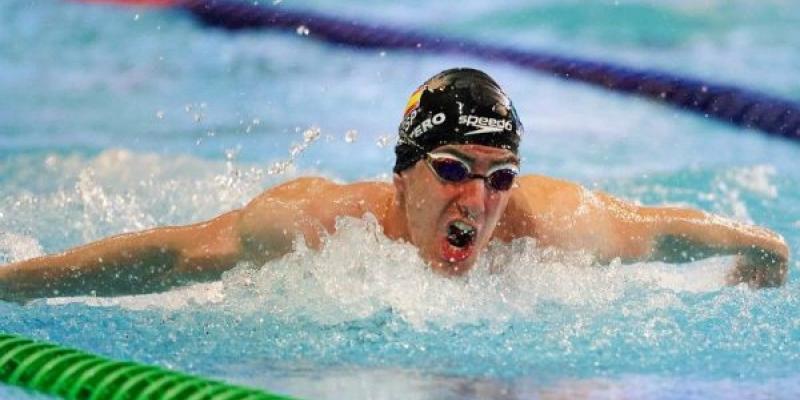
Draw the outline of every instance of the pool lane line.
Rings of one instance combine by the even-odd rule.
[[[227,384],[222,382],[169,370],[160,367],[131,362],[120,362],[86,352],[20,336],[0,333],[0,382],[67,399],[104,399],[213,400],[236,399],[261,400],[293,400],[293,398],[249,388]]]

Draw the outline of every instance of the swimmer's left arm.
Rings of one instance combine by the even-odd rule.
[[[686,262],[713,256],[728,255],[737,255],[736,267],[729,276],[729,283],[736,284],[744,282],[754,287],[764,287],[779,286],[785,283],[788,267],[789,250],[781,236],[765,228],[748,225],[688,208],[666,207],[641,207],[601,194],[602,199],[613,226],[614,240],[619,252],[632,259],[661,261],[673,263]]]

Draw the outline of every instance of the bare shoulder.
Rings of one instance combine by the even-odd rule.
[[[288,181],[264,191],[257,199],[265,197],[281,198],[304,197],[310,195],[323,193],[331,190],[339,185],[329,179],[320,177],[302,177]]]
[[[504,219],[507,225],[508,238],[527,236],[537,238],[543,244],[572,249],[595,249],[597,237],[605,237],[605,229],[609,226],[608,205],[609,196],[601,192],[595,192],[577,183],[559,179],[537,175],[527,175],[519,178],[509,203]]]
[[[283,183],[267,190],[251,201],[245,208],[256,212],[264,208],[289,208],[295,211],[327,221],[333,221],[336,217],[347,215],[359,217],[366,212],[378,213],[389,197],[393,195],[393,186],[385,182],[362,182],[341,184],[322,177],[303,177]]]
[[[392,185],[385,182],[368,181],[342,184],[323,177],[301,177],[278,185],[265,191],[253,200],[254,202],[269,198],[285,200],[292,200],[301,202],[328,201],[338,201],[348,199],[368,199],[376,196],[387,195],[393,191]]]
[[[323,235],[335,232],[338,217],[349,216],[359,218],[368,212],[372,213],[380,219],[392,194],[391,184],[377,182],[365,182],[349,184],[340,184],[326,178],[314,177],[305,177],[289,181],[264,191],[243,208],[239,214],[238,225],[239,232],[244,241],[250,259],[262,261],[279,254],[284,254],[290,250],[297,235],[302,235],[311,247],[319,249]]]
[[[559,211],[563,212],[576,209],[582,204],[591,193],[588,189],[576,183],[564,180],[538,175],[526,175],[518,178],[516,186],[510,200],[510,205],[521,208],[528,212],[538,214],[547,214]]]

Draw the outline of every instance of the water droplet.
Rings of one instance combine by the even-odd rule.
[[[267,173],[269,175],[282,174],[280,173],[286,172],[285,171],[290,164],[290,162],[286,161],[279,161],[274,163],[268,168]]]
[[[352,143],[357,139],[358,133],[356,130],[348,130],[345,134],[345,141],[348,143]]]
[[[297,27],[296,31],[298,35],[304,36],[308,36],[310,32],[310,31],[305,25],[301,25]]]
[[[293,145],[290,149],[290,158],[294,158],[303,151],[305,147],[303,145],[297,144]]]
[[[303,134],[304,140],[305,143],[309,143],[314,141],[318,139],[319,138],[321,133],[319,128],[311,128],[306,130]]]
[[[156,117],[159,119],[163,119],[165,115],[165,112],[161,110],[158,110],[156,113]]]
[[[133,19],[135,20],[133,21],[138,21],[140,18],[140,14],[135,14]]]
[[[389,143],[390,139],[388,135],[383,135],[379,137],[376,143],[377,146],[381,148],[382,148],[386,147]]]

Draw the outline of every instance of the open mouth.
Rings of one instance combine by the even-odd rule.
[[[447,233],[441,243],[441,255],[443,259],[450,263],[459,263],[469,258],[473,252],[473,245],[477,235],[477,228],[465,222],[456,220],[450,223],[447,228]],[[452,272],[456,272],[460,268],[456,267]]]
[[[449,244],[455,247],[461,248],[465,248],[472,244],[476,236],[477,231],[476,228],[464,222],[458,220],[451,223],[448,227],[447,237],[446,237]]]

